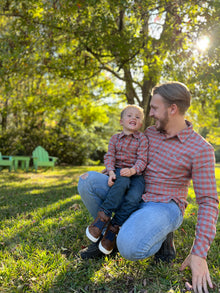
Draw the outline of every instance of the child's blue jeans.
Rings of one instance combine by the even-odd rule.
[[[145,181],[143,175],[134,175],[130,177],[120,176],[120,169],[116,169],[115,174],[116,172],[116,180],[113,185],[109,190],[104,201],[100,207],[100,210],[102,210],[110,217],[112,216],[112,212],[115,212],[112,222],[112,224],[116,224],[120,226],[124,223],[125,220],[129,217],[131,213],[137,209],[142,198],[142,194],[144,193],[145,185]]]

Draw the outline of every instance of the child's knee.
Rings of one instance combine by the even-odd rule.
[[[89,175],[87,171],[86,173],[85,173],[81,175],[80,176],[81,179],[85,180],[88,176]]]

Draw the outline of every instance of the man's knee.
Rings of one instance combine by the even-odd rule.
[[[119,233],[117,237],[117,247],[121,256],[128,260],[135,260],[136,258],[136,254],[137,250],[136,249],[136,245],[134,245],[129,241],[128,237],[119,231]]]

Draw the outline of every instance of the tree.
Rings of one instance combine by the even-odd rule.
[[[10,43],[12,48],[9,53],[10,67],[10,74],[25,76],[40,75],[56,82],[58,78],[64,85],[66,81],[81,85],[74,88],[87,87],[88,94],[80,94],[79,98],[84,102],[86,97],[96,102],[104,100],[111,95],[116,100],[125,97],[126,101],[131,104],[136,103],[143,107],[146,115],[145,127],[149,125],[148,114],[151,89],[157,83],[163,80],[171,80],[176,79],[189,85],[191,90],[194,94],[192,114],[197,124],[201,123],[202,116],[195,112],[196,107],[207,112],[207,106],[212,106],[213,98],[215,105],[216,96],[212,96],[218,86],[215,81],[219,74],[219,26],[219,0],[200,1],[196,0],[187,1],[177,0],[173,1],[169,0],[141,0],[131,1],[125,0],[79,1],[62,0],[40,1],[13,1],[4,0],[2,4],[2,14],[7,21],[2,37],[6,43]],[[209,50],[207,55],[204,51],[202,59],[194,54],[200,52],[194,46],[195,42],[203,34],[208,35],[213,41],[213,45]],[[209,103],[203,103],[203,95],[208,93]],[[210,119],[215,118],[214,122],[217,127],[217,121],[215,115],[209,115]],[[209,125],[203,120],[203,128],[213,124],[209,121]],[[211,107],[212,111],[216,111],[217,107]],[[3,80],[4,73],[2,70],[1,76]],[[7,60],[3,67],[7,67]],[[63,100],[61,95],[58,99]],[[17,64],[13,68],[12,64]],[[63,113],[67,114],[64,109]]]
[[[24,2],[20,6],[13,2],[4,9],[7,16],[1,19],[1,56],[0,77],[1,81],[0,92],[1,114],[1,126],[0,146],[4,154],[24,154],[31,155],[33,149],[40,144],[46,148],[50,153],[59,157],[61,162],[80,164],[85,163],[91,155],[96,152],[106,150],[108,127],[105,131],[104,125],[108,123],[110,128],[113,124],[107,116],[114,115],[115,110],[107,105],[101,100],[100,96],[108,97],[113,85],[112,81],[107,77],[100,75],[92,79],[88,76],[83,79],[83,73],[79,71],[80,78],[74,78],[78,73],[74,70],[65,67],[62,59],[60,62],[59,52],[66,52],[66,44],[60,44],[58,50],[52,47],[53,41],[43,42],[47,32],[49,37],[51,33],[47,28],[36,30],[36,34],[31,34],[35,29],[32,24],[30,27],[24,18],[17,14],[20,8],[22,12],[25,7]],[[79,62],[75,60],[72,64],[76,67]]]
[[[196,0],[190,1],[167,1],[163,0],[157,1],[148,0],[140,1],[96,1],[92,0],[88,1],[61,1],[55,0],[53,1],[22,1],[10,1],[5,1],[4,8],[4,15],[12,16],[17,20],[13,23],[20,31],[24,30],[28,38],[32,33],[35,37],[29,50],[38,52],[38,66],[41,70],[46,67],[49,71],[64,77],[70,77],[75,79],[90,78],[104,71],[109,73],[124,84],[124,93],[128,103],[137,103],[144,108],[147,114],[151,89],[160,79],[164,70],[164,64],[179,56],[181,62],[183,56],[188,59],[191,44],[198,38],[201,31],[213,26],[213,22],[219,21],[219,6],[218,1],[212,0],[204,2]]]

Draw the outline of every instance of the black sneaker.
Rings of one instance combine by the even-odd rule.
[[[157,263],[158,262],[160,261],[169,263],[176,258],[176,250],[174,244],[174,233],[172,232],[170,232],[167,236],[166,240],[162,243],[162,245],[158,252],[155,254],[154,259]]]
[[[99,240],[97,244],[97,241],[96,243],[92,243],[87,247],[79,251],[79,255],[80,255],[82,259],[92,259],[103,258],[101,257],[106,256],[99,250],[98,246],[99,244]]]
[[[103,237],[103,235],[102,235],[97,243],[92,243],[87,247],[79,251],[79,255],[81,258],[82,259],[97,259],[107,256],[99,250],[99,244],[101,240]],[[118,251],[116,244],[111,254],[112,255],[116,254]]]

